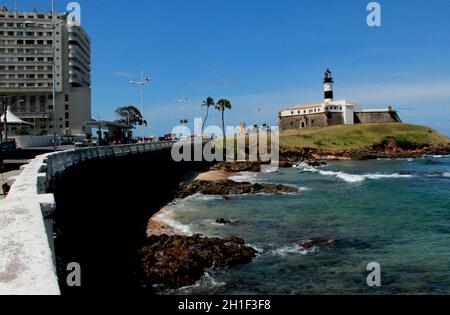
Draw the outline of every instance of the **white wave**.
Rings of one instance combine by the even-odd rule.
[[[180,231],[185,234],[191,235],[192,233],[191,227],[188,225],[183,224],[174,219],[174,214],[173,210],[165,208],[153,217],[154,220],[168,225],[176,230]]]
[[[189,196],[184,199],[186,201],[205,201],[218,200],[223,199],[223,197],[219,195],[205,195],[200,193],[196,193],[196,194]]]
[[[201,279],[196,282],[195,284],[177,289],[173,290],[166,290],[160,293],[162,295],[209,295],[220,294],[226,285],[226,282],[219,282],[214,279],[209,273],[205,272]]]
[[[378,179],[383,179],[402,178],[411,178],[412,176],[413,175],[393,173],[395,174],[370,174],[364,175],[366,178],[375,180]]]
[[[361,182],[365,180],[365,176],[363,175],[358,175],[350,174],[343,172],[324,171],[320,170],[319,173],[319,174],[327,176],[334,176],[347,182],[353,183],[357,182]]]
[[[278,166],[262,165],[261,168],[261,173],[275,173],[279,171],[279,167]]]
[[[450,155],[425,155],[422,157],[427,158],[437,158],[435,159],[444,158],[450,158]]]
[[[291,245],[275,249],[268,252],[272,255],[276,256],[285,257],[289,255],[306,255],[312,253],[318,252],[320,249],[317,247],[313,247],[310,249],[305,249],[300,246],[297,244],[293,245]]]
[[[228,226],[239,223],[239,220],[229,220],[230,222],[226,224],[220,223],[219,224],[216,220],[210,219],[204,219],[203,222],[207,224],[205,225],[209,225],[219,227],[223,227],[221,228]]]
[[[437,173],[429,174],[425,174],[426,177],[436,178],[440,178],[445,177],[443,178],[448,178],[450,177],[450,173],[448,172],[444,172],[442,173]]]
[[[299,163],[293,166],[293,168],[300,168],[302,169],[307,168],[310,166],[305,162],[299,162]]]
[[[363,175],[355,174],[351,174],[340,171],[329,171],[319,170],[315,168],[308,167],[303,169],[304,172],[318,173],[324,176],[333,176],[343,180],[350,183],[355,183],[364,181],[366,179],[376,180],[381,179],[405,178],[411,178],[411,175],[405,175],[397,173],[391,174],[382,174],[378,173],[372,174],[361,174]]]
[[[248,182],[253,183],[255,182],[258,175],[258,173],[252,172],[240,172],[239,175],[237,175],[229,177],[229,179],[234,181],[237,182]]]
[[[253,248],[257,253],[257,256],[259,256],[264,253],[264,249],[262,249],[262,248],[255,245],[250,244],[246,244],[246,246]]]
[[[306,169],[315,169],[315,167],[310,165],[310,164],[307,163],[309,162],[299,162],[299,163],[293,166],[293,168]],[[318,167],[320,168],[326,166],[326,163],[325,165],[319,166]]]

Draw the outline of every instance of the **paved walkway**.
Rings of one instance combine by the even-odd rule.
[[[3,178],[0,174],[0,200],[4,199],[5,197],[3,194],[3,189],[2,191],[1,186],[5,183],[4,180],[7,181],[12,177],[19,175],[22,172],[19,170],[15,171],[14,171],[3,173]]]

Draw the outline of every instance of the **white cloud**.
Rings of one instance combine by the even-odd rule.
[[[439,80],[431,82],[397,83],[390,84],[388,83],[360,86],[348,87],[344,87],[339,91],[339,95],[349,95],[347,97],[363,104],[368,102],[385,104],[388,103],[405,103],[430,102],[432,101],[450,99],[450,81],[448,80]]]
[[[122,72],[118,71],[120,72],[113,72],[112,75],[116,77],[130,77],[133,75],[130,73],[126,72]]]

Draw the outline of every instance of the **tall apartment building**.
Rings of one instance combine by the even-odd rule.
[[[85,128],[85,122],[91,120],[91,73],[90,38],[82,28],[66,21],[64,15],[59,15],[55,20],[55,27],[52,26],[52,13],[34,13],[0,12],[0,96],[11,106],[12,112],[20,118],[32,124],[31,133],[40,134],[47,132],[52,135],[54,126],[58,135],[81,135],[91,132]],[[55,32],[56,60],[56,87],[55,110],[52,105],[53,69],[52,36],[53,28]]]

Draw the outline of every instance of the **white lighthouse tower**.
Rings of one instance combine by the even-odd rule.
[[[324,100],[325,104],[333,102],[334,97],[333,92],[333,85],[334,81],[333,80],[331,71],[328,68],[326,72],[325,71],[324,86]]]

